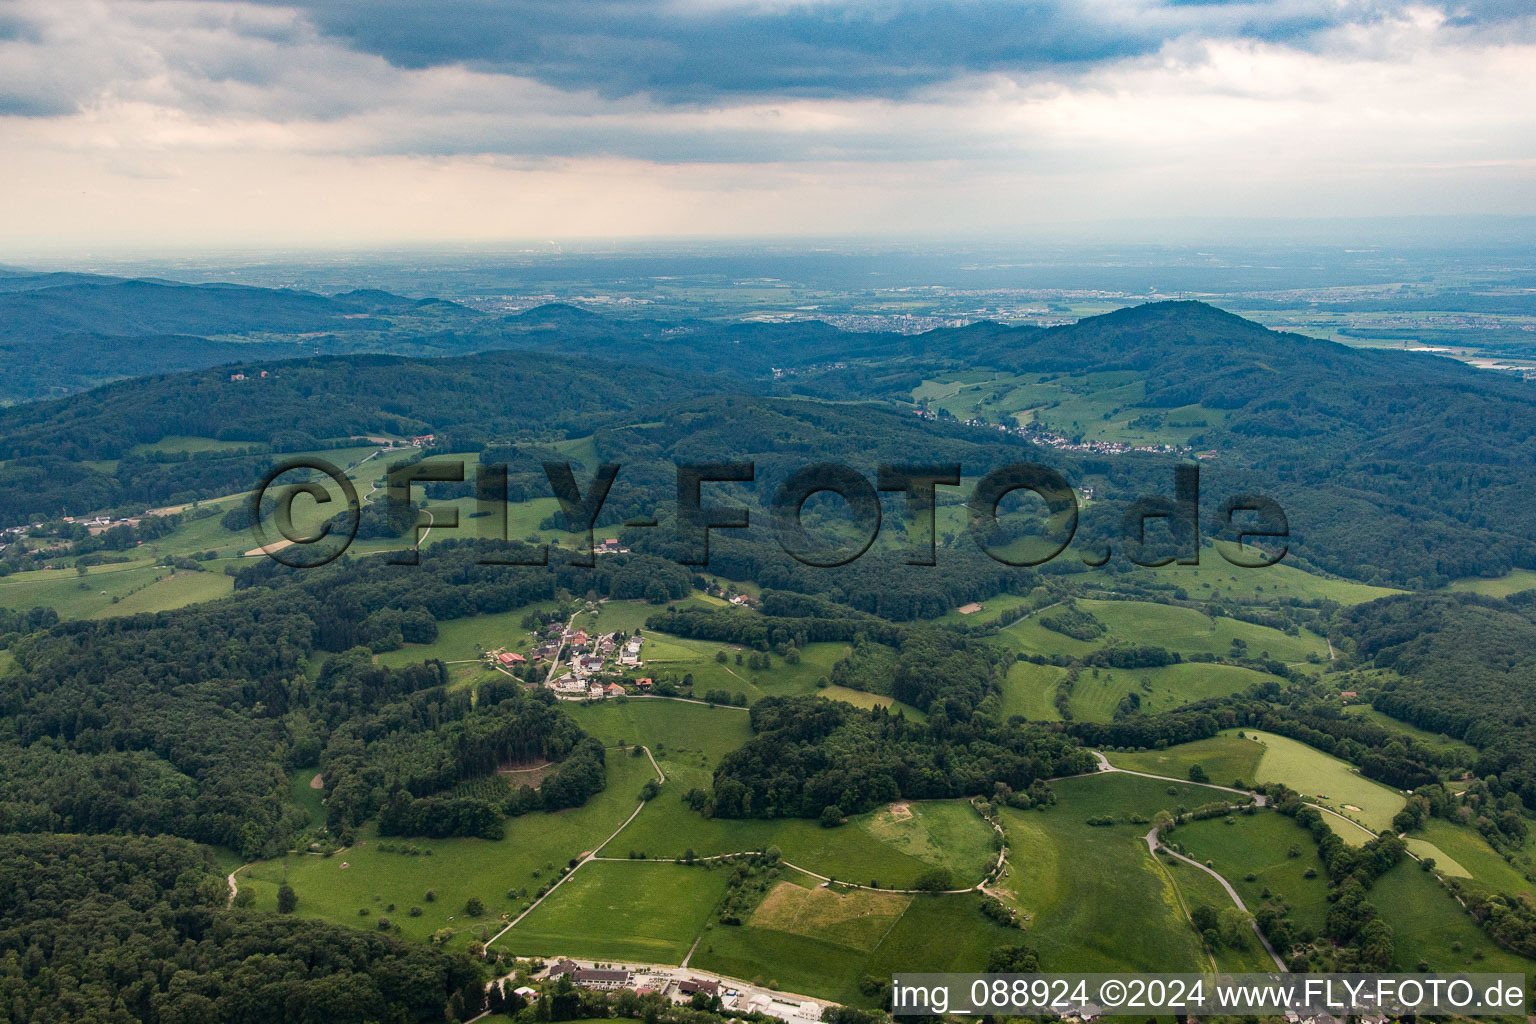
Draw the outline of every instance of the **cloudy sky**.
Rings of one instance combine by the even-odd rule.
[[[58,246],[305,246],[445,243],[593,237],[824,235],[1024,235],[1043,226],[1133,218],[1536,214],[1536,7],[1525,0],[1441,4],[1338,0],[313,0],[303,4],[165,0],[0,0],[0,245],[13,252]]]

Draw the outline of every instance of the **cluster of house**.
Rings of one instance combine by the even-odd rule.
[[[570,655],[565,663],[567,670],[549,682],[555,696],[567,700],[600,700],[606,697],[622,697],[628,690],[614,678],[616,672],[645,665],[640,656],[646,640],[638,634],[626,637],[618,633],[605,633],[588,636],[587,631],[555,625],[545,631],[544,639],[525,656],[514,651],[490,651],[492,663],[509,672],[527,663],[556,662],[565,646],[570,646]],[[651,679],[640,679],[633,682],[643,693],[651,688]]]
[[[86,526],[89,534],[94,537],[114,527],[123,526],[137,528],[143,519],[137,517],[114,519],[106,515],[100,515],[95,517],[83,518],[64,516],[62,521],[69,524]],[[25,527],[14,527],[11,532],[20,531]],[[44,524],[36,524],[39,528]]]
[[[974,418],[963,421],[964,425],[977,428],[991,427],[1000,432],[1025,438],[1034,443],[1058,450],[1109,455],[1135,452],[1190,455],[1200,461],[1218,458],[1215,450],[1195,451],[1192,447],[1163,444],[1133,445],[1123,442],[1090,440],[1080,441],[1045,430],[1034,424],[1029,424],[1011,427],[1005,424],[992,424],[983,419]],[[920,418],[933,420],[938,417],[931,409],[919,408],[913,411]]]
[[[245,373],[232,373],[229,378],[231,382],[242,382],[251,379],[258,379],[258,378],[249,378]],[[269,372],[264,370],[259,372],[259,380],[269,378]]]
[[[546,976],[550,981],[568,975],[575,985],[599,991],[632,990],[641,995],[658,994],[677,1005],[688,1004],[697,993],[719,1001],[723,1009],[740,1013],[756,1012],[775,1017],[789,1024],[813,1024],[820,1021],[824,1004],[811,1000],[800,1000],[775,991],[683,969],[648,966],[632,970],[621,966],[582,966],[569,959],[561,959],[549,967]]]
[[[623,548],[617,538],[606,538],[600,543],[594,546],[594,554],[622,554],[629,553],[629,549]]]

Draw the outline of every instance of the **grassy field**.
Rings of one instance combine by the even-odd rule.
[[[1225,617],[1213,618],[1191,608],[1147,602],[1082,600],[1078,602],[1079,607],[1091,613],[1107,626],[1111,634],[1131,643],[1160,646],[1186,654],[1203,653],[1222,655],[1230,653],[1233,640],[1243,640],[1250,656],[1266,657],[1289,663],[1304,662],[1309,654],[1327,658],[1327,645],[1322,638],[1305,631],[1294,637],[1271,628]]]
[[[1167,648],[1188,656],[1197,654],[1232,655],[1234,640],[1242,640],[1248,657],[1268,657],[1287,663],[1305,663],[1309,656],[1327,659],[1327,641],[1307,630],[1291,637],[1278,630],[1226,617],[1213,618],[1191,608],[1143,601],[1077,600],[1078,608],[1091,613],[1108,628],[1107,634],[1088,642],[1047,629],[1036,615],[999,632],[996,641],[1007,649],[1036,655],[1081,657],[1114,641]]]
[[[1211,545],[1202,548],[1200,564],[1195,566],[1168,565],[1157,568],[1159,579],[1184,588],[1192,600],[1198,601],[1218,596],[1231,598],[1244,603],[1265,603],[1292,598],[1306,600],[1327,599],[1346,605],[1358,604],[1402,591],[1317,575],[1283,562],[1272,566],[1246,569],[1231,565]]]
[[[224,441],[203,437],[169,435],[152,444],[137,444],[131,450],[134,455],[183,453],[194,454],[209,452],[243,450],[252,446],[250,442]]]
[[[1167,839],[1184,847],[1187,855],[1203,863],[1207,861],[1236,888],[1251,911],[1265,902],[1264,891],[1269,890],[1272,901],[1290,906],[1289,916],[1297,931],[1322,932],[1328,908],[1326,875],[1318,858],[1311,834],[1287,817],[1269,810],[1250,815],[1235,815],[1231,826],[1219,817],[1180,825]],[[1311,879],[1305,877],[1308,870],[1317,873]],[[1289,856],[1293,847],[1298,855]]]
[[[1250,730],[1246,734],[1264,745],[1266,749],[1259,763],[1257,777],[1258,782],[1282,782],[1307,798],[1361,823],[1374,832],[1389,828],[1393,816],[1404,806],[1405,798],[1398,792],[1361,776],[1348,764],[1298,741],[1265,732]],[[1341,823],[1331,822],[1346,840],[1356,844],[1367,837]]]
[[[1234,905],[1230,897],[1215,878],[1194,866],[1172,859],[1159,859],[1157,863],[1173,883],[1187,914],[1198,906],[1208,906],[1219,912]],[[1265,972],[1274,970],[1274,963],[1256,937],[1250,932],[1235,946],[1223,944],[1213,952],[1217,970],[1225,972]],[[1186,926],[1193,928],[1192,921]]]
[[[508,611],[442,621],[438,623],[438,638],[430,644],[408,644],[397,650],[383,653],[376,657],[380,664],[395,666],[418,663],[434,658],[449,662],[478,659],[484,651],[502,647],[525,653],[534,645],[534,639],[522,625],[522,620],[529,612],[554,608],[553,602],[542,602]]]
[[[873,951],[896,924],[913,901],[911,895],[844,890],[782,881],[771,890],[751,916],[748,923],[753,927],[797,935],[822,938],[839,945],[865,952]]]
[[[517,926],[496,942],[499,949],[521,956],[562,954],[580,957],[680,964],[724,893],[730,868],[633,861],[620,863],[594,861],[583,866]]]
[[[761,921],[755,916],[739,927],[718,926],[707,932],[690,963],[699,968],[859,1006],[874,1005],[858,988],[858,980],[865,976],[888,978],[894,971],[981,971],[993,947],[1019,943],[1025,936],[995,923],[979,913],[979,895],[913,897],[872,947],[868,945],[889,918],[888,912],[865,924],[846,925],[849,912],[894,910],[894,904],[851,895],[842,898],[857,900],[852,911],[818,898],[806,902],[807,913],[798,919],[776,906]]]
[[[1368,720],[1389,730],[1411,738],[1435,749],[1454,750],[1472,755],[1476,753],[1475,749],[1464,742],[1442,734],[1432,733],[1392,717],[1365,704],[1353,704],[1345,708],[1344,714]]]
[[[647,778],[654,776],[648,760],[609,753],[607,788],[582,807],[550,814],[535,813],[508,821],[506,838],[498,843],[475,839],[394,839],[381,842],[371,828],[361,830],[357,844],[330,857],[296,855],[255,865],[240,875],[239,886],[255,893],[257,908],[275,909],[277,886],[286,878],[299,897],[297,914],[361,928],[375,928],[381,915],[400,927],[405,939],[423,940],[444,927],[454,930],[454,943],[465,943],[485,929],[499,930],[503,916],[524,910],[539,886],[554,878],[567,861],[597,847],[636,808],[636,795]],[[480,897],[486,909],[482,918],[467,918],[463,910],[470,896]],[[382,845],[417,848],[418,855],[383,851]],[[512,897],[507,893],[525,888],[529,895]],[[423,908],[421,916],[409,916],[411,906]],[[425,893],[435,889],[437,899],[428,902]]]
[[[652,857],[680,857],[690,848],[701,857],[778,846],[785,860],[809,871],[854,883],[891,888],[908,888],[919,875],[937,866],[948,869],[961,887],[981,878],[994,855],[991,828],[962,801],[914,803],[907,805],[912,815],[896,821],[888,808],[852,817],[840,827],[828,829],[806,819],[741,820],[705,819],[680,800],[689,786],[703,783],[708,774],[697,769],[685,776],[680,772],[644,809],[636,820],[603,851],[606,856],[626,856],[631,850]]]
[[[1096,641],[1084,641],[1047,629],[1040,624],[1039,616],[1034,616],[998,632],[996,641],[1010,650],[1047,657],[1062,654],[1072,657],[1081,657],[1103,646],[1103,637]]]
[[[1463,878],[1467,886],[1505,893],[1536,893],[1536,886],[1519,870],[1510,864],[1475,831],[1438,818],[1429,818],[1423,829],[1410,835],[1409,846],[1417,855],[1434,857],[1439,872]]]
[[[1010,846],[1009,870],[998,886],[1027,920],[1030,942],[1039,948],[1044,971],[1199,971],[1210,963],[1187,920],[1171,879],[1149,856],[1143,839],[1157,810],[1196,806],[1219,796],[1219,791],[1123,775],[1106,775],[1058,781],[1054,786],[1059,801],[1044,811],[1002,811]],[[1089,826],[1086,819],[1112,815],[1117,823],[1106,827]]]
[[[1129,694],[1135,694],[1140,700],[1143,713],[1163,712],[1199,700],[1241,692],[1256,684],[1277,679],[1276,677],[1237,666],[1195,662],[1185,662],[1156,668],[1117,670],[1099,669],[1097,677],[1091,672],[1082,672],[1075,685],[1071,700],[1073,716],[1081,721],[1106,722],[1112,720],[1117,704]]]
[[[1536,588],[1536,570],[1517,569],[1504,576],[1495,578],[1466,578],[1453,582],[1448,589],[1457,592],[1470,592],[1498,598],[1504,598],[1516,593]]]
[[[290,796],[293,803],[306,811],[309,816],[311,826],[319,826],[325,824],[325,812],[323,800],[323,790],[313,788],[310,784],[317,773],[314,768],[297,770],[290,774]]]
[[[848,646],[841,643],[812,643],[802,650],[799,664],[789,664],[783,657],[773,657],[771,668],[756,670],[735,663],[737,654],[748,654],[734,646],[673,636],[658,632],[647,632],[641,656],[648,670],[681,678],[685,673],[693,676],[694,693],[701,695],[712,688],[745,695],[750,703],[767,696],[790,696],[815,692],[817,679],[831,671],[832,665],[847,654]],[[726,663],[716,662],[716,655],[723,650],[728,654]]]
[[[1266,748],[1255,740],[1228,734],[1158,750],[1107,754],[1109,761],[1117,767],[1177,778],[1186,778],[1193,764],[1200,764],[1209,779],[1219,784],[1228,785],[1237,780],[1251,783],[1256,779],[1258,763]]]
[[[14,665],[14,657],[9,650],[0,650],[0,676],[7,675]]]
[[[583,728],[607,744],[648,744],[671,778],[671,767],[691,768],[712,767],[721,757],[744,744],[752,735],[747,714],[735,709],[715,708],[686,702],[654,699],[633,699],[590,704],[568,704],[565,709]]]
[[[887,696],[865,692],[837,685],[833,685],[815,691],[822,697],[847,703],[866,710],[876,707],[888,708],[892,714],[900,713],[910,720],[922,722],[927,718],[926,713],[915,707]]]
[[[23,609],[40,606],[53,608],[64,619],[100,618],[166,610],[228,595],[232,590],[232,581],[217,568],[203,573],[179,572],[140,559],[128,564],[93,566],[83,578],[74,569],[38,570],[16,573],[0,580],[0,607]]]
[[[990,827],[963,801],[911,801],[899,818],[888,807],[854,817],[838,828],[826,829],[813,821],[798,819],[751,820],[705,819],[682,800],[691,788],[709,789],[717,761],[751,737],[747,714],[739,710],[664,700],[632,700],[592,705],[572,705],[569,711],[584,728],[607,743],[643,743],[651,749],[669,778],[662,791],[603,852],[605,856],[627,856],[632,850],[653,857],[680,857],[690,848],[700,857],[779,846],[784,859],[807,870],[853,882],[901,888],[932,867],[948,868],[962,885],[978,881],[995,855]]]
[[[1484,972],[1536,973],[1536,964],[1496,946],[1446,891],[1416,863],[1407,858],[1375,882],[1367,897],[1393,929],[1398,969],[1414,971],[1421,960],[1432,970],[1469,970]]]
[[[1053,666],[1043,666],[1028,662],[1016,661],[1010,666],[1003,684],[1003,700],[1002,709],[1005,716],[1020,715],[1032,721],[1055,721],[1061,718],[1054,703],[1057,685],[1061,678],[1066,675],[1066,669]]]

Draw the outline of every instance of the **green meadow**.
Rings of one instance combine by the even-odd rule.
[[[1057,685],[1068,670],[1059,667],[1039,665],[1031,662],[1015,661],[1009,668],[1002,685],[1003,692],[1002,709],[1005,716],[1020,715],[1032,721],[1056,721],[1061,717],[1054,703]]]
[[[1039,619],[1050,616],[1047,610],[1001,630],[996,641],[1009,649],[1035,655],[1081,657],[1114,642],[1163,647],[1188,657],[1199,654],[1231,656],[1233,640],[1242,640],[1247,657],[1266,657],[1288,663],[1305,663],[1308,659],[1327,660],[1328,652],[1326,640],[1304,629],[1294,637],[1275,629],[1226,617],[1211,617],[1193,608],[1142,601],[1118,601],[1079,599],[1076,606],[1094,615],[1108,630],[1106,634],[1088,642],[1046,628]]]
[[[1219,912],[1234,905],[1230,897],[1214,877],[1194,866],[1171,858],[1159,858],[1156,862],[1172,881],[1187,917],[1197,906],[1207,906]],[[1275,970],[1275,965],[1256,936],[1249,931],[1236,946],[1223,943],[1213,953],[1207,946],[1207,954],[1213,957],[1217,971],[1226,972],[1263,972]],[[1186,925],[1193,930],[1193,921]]]
[[[0,607],[20,609],[51,607],[64,619],[102,618],[168,610],[225,596],[232,591],[233,583],[213,562],[213,571],[193,572],[174,570],[167,566],[147,563],[140,558],[130,563],[89,567],[87,575],[81,577],[74,568],[19,572],[0,579]]]
[[[1256,779],[1258,763],[1267,749],[1255,740],[1233,734],[1227,734],[1156,750],[1132,752],[1114,752],[1106,755],[1113,766],[1131,770],[1182,779],[1187,778],[1191,768],[1197,764],[1204,770],[1208,779],[1222,785],[1230,785],[1238,779],[1251,784]]]
[[[1155,668],[1133,669],[1102,669],[1081,673],[1075,683],[1070,704],[1074,717],[1082,721],[1111,722],[1117,706],[1128,694],[1134,694],[1140,701],[1141,712],[1150,714],[1170,710],[1199,700],[1242,692],[1257,684],[1277,680],[1274,676],[1237,666],[1198,662],[1186,662]]]
[[[652,858],[679,858],[689,850],[702,857],[779,847],[784,860],[809,871],[857,884],[904,888],[933,867],[949,869],[960,887],[980,880],[996,854],[991,827],[963,800],[906,802],[852,817],[843,825],[829,829],[805,819],[707,819],[684,802],[689,789],[710,790],[714,768],[719,759],[751,738],[748,715],[741,710],[675,701],[637,699],[570,706],[571,713],[586,729],[606,742],[643,743],[651,749],[669,780],[630,825],[602,850],[603,856],[626,857],[632,852]]]
[[[298,896],[297,914],[366,929],[378,927],[379,917],[386,917],[409,940],[425,940],[443,927],[453,930],[455,943],[469,942],[487,928],[492,934],[504,924],[503,915],[513,916],[527,907],[538,887],[556,878],[567,862],[595,849],[634,811],[642,784],[654,775],[648,760],[610,751],[607,761],[608,787],[581,807],[553,813],[535,813],[508,820],[505,839],[495,842],[478,839],[379,839],[370,827],[360,830],[357,843],[330,856],[298,854],[256,864],[239,874],[239,887],[254,892],[258,909],[275,909],[277,887],[286,879]],[[465,905],[470,896],[481,898],[486,911],[479,917],[466,916]],[[422,908],[420,916],[410,916],[411,906]]]
[[[1222,655],[1230,653],[1233,640],[1243,640],[1250,656],[1266,657],[1287,663],[1302,662],[1310,655],[1327,659],[1327,645],[1323,639],[1307,631],[1293,637],[1275,629],[1225,617],[1212,617],[1192,608],[1137,601],[1080,600],[1077,606],[1091,613],[1108,627],[1110,634],[1134,644],[1160,646],[1188,655],[1199,653]]]
[[[700,857],[779,847],[784,860],[807,871],[856,884],[892,888],[909,888],[921,874],[937,867],[949,870],[957,888],[972,885],[982,877],[995,856],[992,829],[963,801],[916,802],[857,815],[836,828],[823,828],[818,822],[804,819],[706,819],[682,801],[687,789],[708,779],[704,771],[696,769],[688,773],[678,772],[627,829],[602,850],[605,856],[625,857],[632,851],[653,858],[680,858],[690,849]]]
[[[1188,856],[1203,863],[1207,862],[1235,887],[1251,911],[1267,900],[1290,907],[1289,918],[1298,931],[1322,932],[1328,909],[1328,883],[1311,834],[1289,817],[1264,809],[1252,815],[1238,814],[1230,819],[1214,818],[1182,824],[1165,838],[1183,847]],[[1305,876],[1309,870],[1315,873],[1311,879]]]
[[[1256,780],[1261,783],[1278,782],[1286,784],[1308,799],[1360,823],[1373,832],[1391,828],[1392,817],[1405,805],[1405,798],[1397,791],[1363,777],[1350,765],[1301,742],[1261,731],[1247,730],[1244,734],[1265,745],[1265,751],[1259,762]],[[1343,839],[1357,844],[1367,838],[1358,830],[1330,820]]]
[[[884,695],[870,693],[838,685],[832,685],[815,691],[822,697],[851,704],[866,711],[880,706],[895,714],[900,713],[908,719],[921,722],[927,719],[926,713],[913,706]]]
[[[888,978],[896,971],[977,971],[983,969],[993,947],[1020,943],[1024,938],[1020,932],[999,925],[979,913],[979,894],[913,897],[893,920],[894,905],[872,907],[863,894],[851,893],[843,898],[859,900],[861,911],[886,910],[862,928],[838,927],[849,919],[836,907],[812,907],[814,912],[791,918],[774,912],[761,920],[755,915],[740,926],[717,925],[705,933],[690,963],[698,968],[858,1006],[873,1006],[873,1000],[857,988],[860,977]]]
[[[1397,964],[1400,970],[1414,971],[1421,962],[1438,971],[1463,970],[1536,974],[1536,963],[1498,947],[1429,873],[1422,870],[1418,864],[1406,858],[1374,883],[1366,897],[1393,929]]]
[[[1269,603],[1293,598],[1303,600],[1331,600],[1343,605],[1353,605],[1400,593],[1399,590],[1332,578],[1310,572],[1283,561],[1275,565],[1256,568],[1244,568],[1232,565],[1210,544],[1200,550],[1200,564],[1191,566],[1171,564],[1147,571],[1156,573],[1160,581],[1184,588],[1191,600],[1200,601],[1218,597],[1228,598],[1244,603]]]
[[[727,753],[742,746],[752,736],[747,714],[741,710],[659,699],[612,700],[589,704],[569,703],[564,709],[588,732],[610,745],[642,743],[649,746],[665,770],[671,764],[685,758],[684,767],[699,767],[696,758],[711,766]]]
[[[1468,887],[1503,893],[1534,893],[1536,887],[1519,869],[1509,863],[1474,830],[1439,818],[1429,818],[1422,829],[1409,834],[1408,846],[1416,855],[1435,858],[1437,872],[1461,878]]]
[[[1344,714],[1372,722],[1389,730],[1418,741],[1432,748],[1459,751],[1466,754],[1475,756],[1475,749],[1466,743],[1443,734],[1432,733],[1392,717],[1365,704],[1351,704],[1344,709]]]
[[[1505,576],[1493,578],[1467,578],[1454,581],[1447,589],[1456,592],[1470,592],[1498,598],[1504,598],[1527,590],[1536,589],[1536,570],[1524,569],[1515,569]]]
[[[1044,810],[1019,811],[1007,807],[1001,812],[1010,850],[1008,871],[997,886],[1026,919],[1029,941],[1039,949],[1044,971],[1199,971],[1209,964],[1201,941],[1190,926],[1171,877],[1151,858],[1143,838],[1157,810],[1199,806],[1223,795],[1205,787],[1113,774],[1061,780],[1053,784],[1058,802]],[[1114,818],[1112,826],[1088,826],[1087,819]]]
[[[520,957],[566,955],[586,958],[680,964],[723,896],[731,869],[725,866],[683,865],[639,861],[613,862],[588,862],[550,894],[531,914],[497,941],[496,947]]]

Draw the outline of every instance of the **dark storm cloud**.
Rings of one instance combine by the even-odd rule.
[[[565,89],[592,89],[607,97],[645,93],[670,101],[704,101],[742,95],[902,97],[919,88],[974,73],[1019,73],[1082,66],[1154,52],[1169,39],[1190,33],[1232,35],[1290,43],[1369,10],[1356,3],[1311,0],[1235,3],[1206,0],[1159,0],[1087,3],[1064,0],[893,0],[884,4],[851,2],[726,4],[704,0],[666,4],[633,0],[521,0],[458,0],[429,4],[408,0],[314,0],[305,10],[320,31],[407,69],[461,63],[473,69],[515,74]]]

